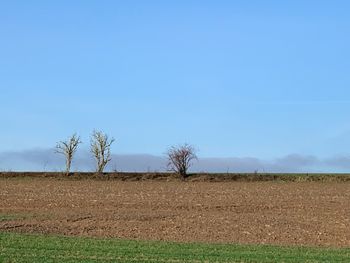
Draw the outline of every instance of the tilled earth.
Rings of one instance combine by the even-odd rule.
[[[114,237],[132,239],[152,240],[216,242],[229,243],[294,245],[350,247],[350,183],[322,182],[302,182],[298,183],[274,182],[182,182],[178,181],[166,182],[153,181],[135,182],[83,180],[56,180],[51,178],[0,179],[0,231],[7,231],[105,237]]]

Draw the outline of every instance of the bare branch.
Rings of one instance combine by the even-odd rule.
[[[187,172],[188,170],[191,166],[194,160],[197,160],[196,152],[193,146],[186,144],[179,146],[175,147],[175,146],[170,147],[166,154],[168,158],[168,169],[179,174],[184,178],[187,176]]]
[[[73,157],[77,149],[79,144],[82,143],[79,136],[75,133],[73,135],[69,137],[66,141],[61,141],[57,143],[55,149],[55,153],[63,154],[65,156],[66,160],[66,173],[69,174]]]
[[[91,147],[91,152],[96,160],[97,164],[97,171],[98,173],[102,173],[107,163],[111,161],[111,154],[110,149],[113,142],[115,141],[114,138],[109,139],[108,135],[103,133],[104,132],[94,130],[91,136],[91,141],[90,145]]]

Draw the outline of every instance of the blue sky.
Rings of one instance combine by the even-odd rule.
[[[1,93],[0,116],[0,152],[32,150],[36,148],[47,149],[74,132],[79,132],[87,148],[91,131],[96,127],[117,138],[112,151],[117,154],[141,154],[162,155],[169,145],[187,142],[197,146],[199,157],[248,157],[273,160],[292,154],[322,158],[350,155],[350,50],[350,3],[346,1],[55,1],[2,1],[0,5],[0,89]]]

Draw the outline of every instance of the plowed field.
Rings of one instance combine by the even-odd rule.
[[[195,241],[206,242],[256,244],[298,245],[317,246],[350,247],[350,183],[321,182],[221,182],[141,181],[137,182],[82,180],[56,180],[52,178],[9,178],[0,180],[0,231],[7,231],[105,237],[116,237],[130,239],[178,241],[185,242]]]

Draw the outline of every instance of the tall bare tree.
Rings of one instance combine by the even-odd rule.
[[[77,149],[79,144],[82,143],[79,136],[75,133],[73,135],[69,137],[66,141],[61,141],[56,144],[55,152],[64,155],[66,160],[66,171],[67,175],[69,175],[71,167],[72,160],[75,153]]]
[[[111,154],[110,149],[113,142],[115,141],[114,138],[109,138],[107,134],[103,133],[104,132],[94,130],[91,136],[91,151],[93,155],[96,160],[97,164],[96,172],[99,173],[103,173],[104,169],[107,164],[111,159]]]
[[[187,177],[187,172],[194,160],[197,160],[196,150],[193,146],[186,144],[183,145],[170,147],[166,154],[168,158],[168,169],[177,173],[183,177],[183,178]]]

